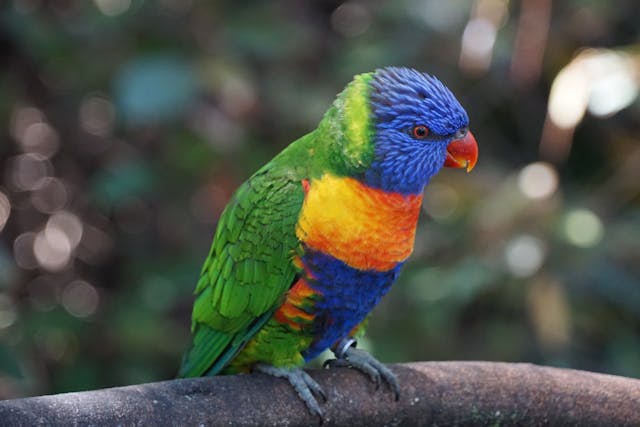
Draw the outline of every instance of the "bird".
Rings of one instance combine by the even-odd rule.
[[[289,145],[237,189],[219,219],[211,247],[196,285],[191,327],[192,341],[183,357],[178,377],[190,377],[259,372],[288,380],[311,413],[324,416],[319,400],[327,401],[323,388],[301,367],[329,348],[336,357],[328,362],[329,367],[346,366],[360,370],[377,384],[386,383],[397,399],[401,389],[394,372],[356,344],[364,333],[370,313],[392,286],[413,249],[417,223],[428,181],[444,167],[462,168],[471,171],[478,158],[478,144],[469,129],[469,116],[451,91],[438,78],[411,68],[389,66],[354,76],[323,116],[316,128]]]

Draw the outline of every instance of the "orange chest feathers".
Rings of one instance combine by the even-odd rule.
[[[306,188],[307,192],[296,229],[297,237],[310,248],[330,255],[357,269],[386,271],[391,269],[408,258],[413,249],[416,227],[423,195],[407,195],[387,192],[369,187],[354,179],[325,174],[320,179],[312,181]]]

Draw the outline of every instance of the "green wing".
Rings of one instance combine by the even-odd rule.
[[[294,168],[280,166],[277,158],[259,171],[240,187],[221,216],[209,255],[205,263],[195,292],[196,298],[192,315],[193,345],[184,356],[179,376],[190,377],[218,373],[269,318],[294,280],[297,271],[291,261],[299,242],[295,234],[295,228],[304,197],[300,174]]]

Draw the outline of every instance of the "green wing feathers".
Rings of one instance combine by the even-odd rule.
[[[184,357],[179,376],[188,377],[214,374],[221,370],[268,319],[294,280],[296,269],[292,262],[293,255],[299,244],[295,234],[295,227],[304,197],[301,179],[293,168],[280,165],[277,158],[259,171],[240,187],[221,216],[209,255],[204,265],[196,289],[196,299],[192,315],[193,344]]]

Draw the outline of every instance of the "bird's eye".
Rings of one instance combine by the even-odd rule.
[[[413,128],[412,133],[414,138],[419,139],[423,139],[427,137],[429,133],[429,129],[426,126],[422,125],[418,125]]]

